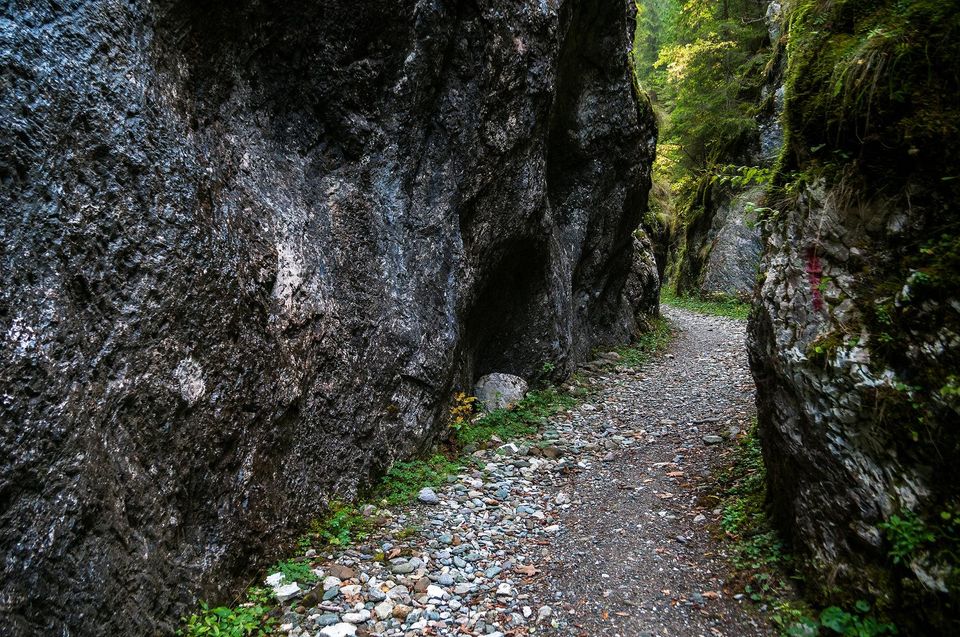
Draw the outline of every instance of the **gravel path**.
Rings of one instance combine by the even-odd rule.
[[[475,452],[475,468],[451,477],[446,487],[424,494],[426,502],[404,511],[377,511],[388,522],[377,535],[358,547],[312,558],[319,581],[308,586],[272,581],[281,595],[291,595],[281,618],[281,633],[296,637],[460,635],[564,635],[641,637],[774,635],[724,584],[725,566],[707,527],[720,513],[700,505],[711,484],[707,477],[733,446],[729,440],[748,426],[753,413],[753,389],[745,359],[743,322],[664,308],[679,334],[671,348],[637,371],[600,363],[588,366],[596,390],[589,402],[552,420],[540,440]]]
[[[557,634],[635,637],[775,635],[771,627],[752,617],[724,586],[725,563],[707,528],[721,513],[698,505],[712,486],[707,478],[731,446],[727,441],[748,428],[754,412],[754,389],[746,362],[744,322],[665,308],[664,313],[681,332],[667,354],[652,361],[636,374],[622,373],[607,377],[597,403],[602,409],[573,414],[579,436],[602,438],[611,431],[631,432],[643,442],[571,477],[565,489],[576,496],[559,521],[563,528],[554,547],[554,564],[544,581],[544,591],[560,602]]]

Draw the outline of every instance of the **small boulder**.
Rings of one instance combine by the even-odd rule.
[[[509,374],[496,373],[486,375],[480,378],[475,387],[474,393],[478,399],[487,411],[510,407],[524,397],[528,390],[528,385],[522,378]]]
[[[302,592],[299,586],[296,582],[274,588],[274,593],[279,603],[282,603],[299,596]]]
[[[419,491],[418,496],[418,500],[423,503],[428,504],[439,504],[440,500],[434,490],[428,487],[425,487]]]

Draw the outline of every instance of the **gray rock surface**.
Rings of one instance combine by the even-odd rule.
[[[528,390],[528,385],[524,379],[510,374],[495,373],[485,375],[479,379],[474,388],[474,394],[482,405],[488,411],[510,407],[525,396]]]
[[[898,67],[877,70],[873,85],[899,88],[852,104],[840,119],[823,101],[836,93],[835,81],[816,72],[841,38],[852,47],[866,46],[878,25],[858,18],[844,27],[837,20],[849,7],[826,6],[805,22],[792,15],[789,27],[808,34],[812,24],[834,24],[806,41],[804,55],[790,55],[784,108],[785,144],[775,183],[781,184],[777,214],[770,217],[762,270],[766,273],[750,318],[748,345],[752,370],[757,383],[758,416],[772,511],[807,576],[805,590],[819,601],[867,599],[897,624],[899,635],[960,635],[960,536],[957,525],[960,484],[955,478],[960,455],[960,265],[957,203],[960,199],[960,138],[928,128],[935,117],[921,105],[928,95],[960,95],[960,80],[954,70],[958,41],[949,37],[953,6],[941,14],[898,12],[897,25],[918,35],[898,51]],[[874,18],[903,7],[891,0],[876,4]],[[831,170],[817,170],[828,161],[836,161]]]
[[[762,188],[757,187],[738,194],[719,206],[715,212],[709,237],[710,249],[703,275],[703,282],[700,287],[700,293],[706,296],[717,293],[740,298],[750,298],[755,287],[763,244],[755,208],[762,205],[764,196]]]
[[[960,448],[953,424],[958,410],[946,393],[927,392],[924,386],[945,387],[960,355],[960,341],[951,325],[960,324],[957,290],[928,299],[929,291],[890,288],[892,297],[874,296],[877,288],[866,283],[874,276],[909,281],[911,274],[900,270],[899,246],[911,247],[897,207],[875,207],[870,225],[862,224],[862,210],[843,206],[842,190],[825,189],[822,185],[806,189],[795,207],[785,212],[769,237],[763,263],[766,276],[750,325],[748,343],[753,372],[757,382],[760,430],[774,510],[781,526],[808,561],[809,582],[821,582],[828,572],[836,585],[896,608],[910,599],[923,599],[929,612],[911,620],[942,622],[943,612],[956,618],[954,600],[947,601],[945,577],[956,583],[957,570],[945,569],[931,553],[901,570],[890,559],[891,539],[881,525],[893,515],[907,516],[930,511],[935,523],[957,489],[946,477],[960,461]],[[893,314],[905,310],[904,330],[888,345],[896,326],[874,322],[876,308],[887,304]],[[910,634],[953,634],[953,629],[925,627]],[[885,243],[875,242],[869,252],[862,249],[870,235],[886,235]],[[912,572],[917,581],[898,579]]]
[[[627,339],[637,323],[626,284],[637,262],[632,234],[644,207],[655,135],[653,117],[633,100],[625,53],[628,43],[624,5],[570,0],[549,3],[350,2],[66,0],[57,4],[6,5],[0,16],[0,54],[4,67],[0,100],[0,309],[2,410],[0,444],[0,625],[4,634],[151,634],[168,631],[198,597],[229,601],[251,567],[271,559],[261,547],[278,546],[332,497],[346,497],[394,461],[430,444],[453,391],[494,370],[530,376],[548,360],[567,372],[596,346]]]

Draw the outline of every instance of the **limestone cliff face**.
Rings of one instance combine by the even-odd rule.
[[[0,445],[0,634],[148,634],[165,631],[198,595],[216,598],[235,585],[243,568],[337,495],[343,498],[394,460],[428,444],[439,431],[451,392],[494,370],[532,376],[547,360],[566,371],[597,345],[629,338],[659,282],[633,236],[645,204],[655,134],[653,117],[633,99],[626,63],[628,17],[622,3],[568,0],[537,3],[349,0],[69,1],[7,5],[0,17],[0,184],[0,308],[2,411]]]
[[[751,362],[757,383],[760,429],[774,514],[806,562],[812,591],[832,601],[867,599],[897,620],[903,634],[955,635],[960,631],[960,576],[956,563],[960,541],[956,471],[960,457],[958,369],[960,365],[960,253],[957,230],[958,98],[957,77],[947,62],[957,49],[944,46],[944,33],[958,28],[957,8],[935,3],[879,3],[864,11],[861,2],[836,2],[825,15],[815,12],[816,2],[798,2],[791,24],[786,113],[787,140],[775,212],[766,221],[768,238],[761,268],[765,276],[748,330]],[[896,45],[897,64],[875,66],[869,83],[857,78],[865,59],[891,60]],[[836,95],[837,78],[844,78],[843,93]]]

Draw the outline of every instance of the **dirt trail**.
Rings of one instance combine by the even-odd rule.
[[[614,372],[600,377],[601,390],[591,403],[572,412],[570,434],[599,445],[619,434],[641,440],[641,444],[613,450],[598,462],[571,474],[559,500],[573,499],[558,517],[560,529],[539,595],[553,600],[557,634],[635,637],[772,635],[775,631],[747,611],[748,602],[738,600],[724,582],[728,569],[707,527],[719,517],[719,510],[709,508],[709,476],[732,447],[736,434],[747,429],[754,414],[754,391],[746,360],[744,322],[668,308],[663,311],[680,333],[669,349],[639,370]]]

